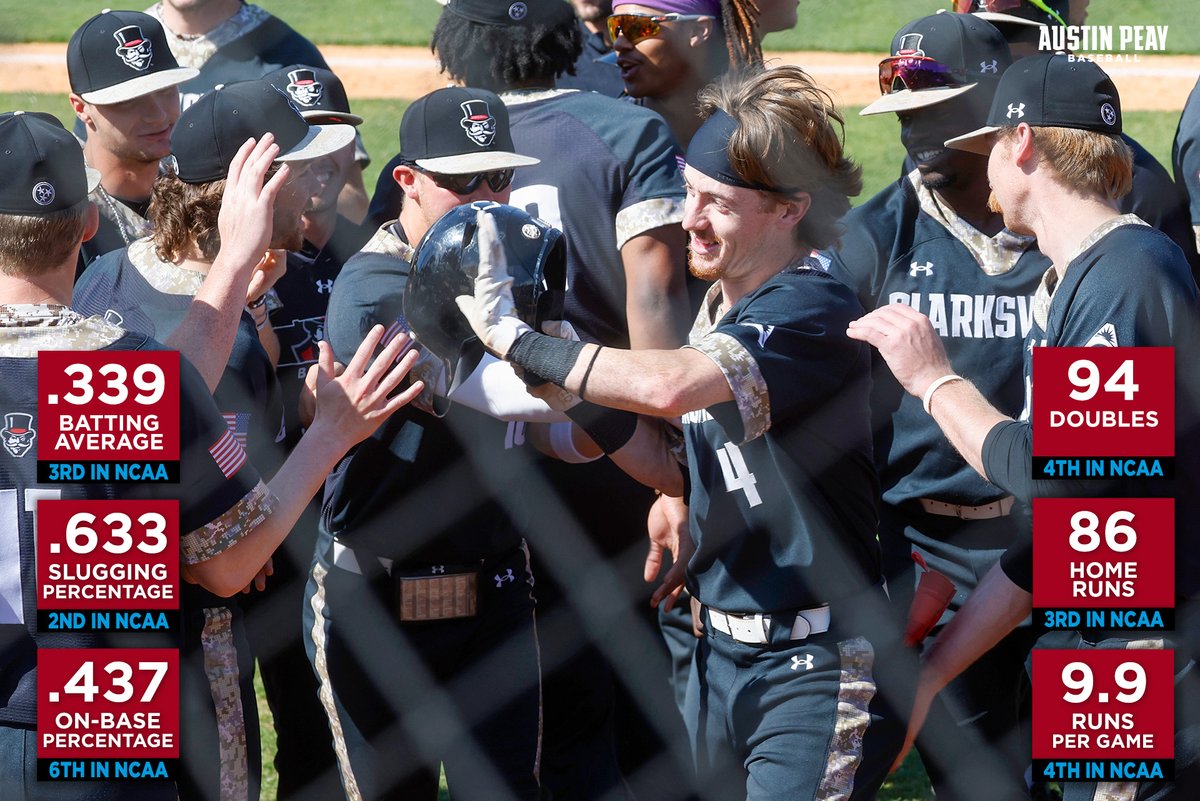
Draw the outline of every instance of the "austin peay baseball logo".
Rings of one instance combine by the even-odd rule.
[[[314,72],[309,69],[298,69],[288,73],[289,83],[287,87],[287,92],[295,102],[305,107],[313,107],[320,102],[323,92],[323,84],[317,80]]]
[[[148,68],[153,57],[151,41],[144,36],[139,26],[135,25],[130,25],[116,31],[113,35],[118,44],[115,52],[127,66],[138,71],[142,71]]]
[[[496,133],[496,119],[491,115],[487,102],[483,100],[473,99],[460,104],[464,114],[460,124],[470,139],[482,147],[488,147],[492,142]]]
[[[6,413],[5,418],[5,426],[0,431],[0,440],[5,448],[12,456],[20,458],[26,455],[33,446],[37,433],[32,424],[32,415],[25,413]]]

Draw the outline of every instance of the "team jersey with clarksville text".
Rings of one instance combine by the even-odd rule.
[[[1023,403],[1021,374],[1023,345],[1032,325],[1032,294],[1049,263],[1032,240],[1004,232],[989,238],[949,211],[952,228],[945,223],[947,207],[939,209],[940,219],[925,211],[934,197],[910,177],[904,177],[849,213],[840,249],[827,253],[829,273],[851,287],[867,310],[901,302],[928,316],[942,341],[955,371],[975,384],[983,395],[1004,414],[1017,416]],[[1007,493],[983,480],[954,450],[936,423],[923,409],[921,399],[905,393],[879,354],[873,352],[873,386],[871,398],[875,453],[885,503],[896,506],[922,498],[974,506],[993,502]]]

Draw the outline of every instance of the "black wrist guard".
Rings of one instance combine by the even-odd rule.
[[[511,347],[507,356],[507,360],[529,372],[561,387],[565,385],[568,376],[578,360],[585,344],[579,341],[562,339],[531,331],[520,336]]]
[[[634,435],[637,425],[638,415],[632,412],[611,409],[584,401],[566,411],[566,415],[589,435],[605,454],[611,454],[623,447]]]

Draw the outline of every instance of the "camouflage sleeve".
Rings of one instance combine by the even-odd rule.
[[[683,200],[679,198],[654,198],[639,202],[618,211],[615,222],[616,228],[616,242],[619,250],[630,239],[665,225],[682,223],[683,215]]]
[[[762,435],[770,428],[771,422],[770,398],[767,383],[754,357],[744,345],[731,335],[713,331],[686,346],[696,350],[709,357],[723,373],[732,391],[742,425],[742,436],[738,444],[750,441]],[[726,432],[736,440],[734,432]]]
[[[233,546],[257,526],[264,522],[277,506],[278,501],[261,479],[248,493],[224,513],[205,525],[180,537],[180,549],[183,562],[188,565],[200,563],[216,556]]]

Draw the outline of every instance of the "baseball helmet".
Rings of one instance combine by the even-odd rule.
[[[479,261],[476,213],[485,208],[494,217],[512,280],[512,295],[517,315],[537,331],[545,321],[562,319],[566,280],[566,245],[562,232],[521,209],[488,201],[478,201],[451,209],[431,226],[416,248],[403,300],[403,313],[417,341],[451,366],[450,388],[467,377],[483,356],[483,347],[455,303],[456,296],[473,294]]]

